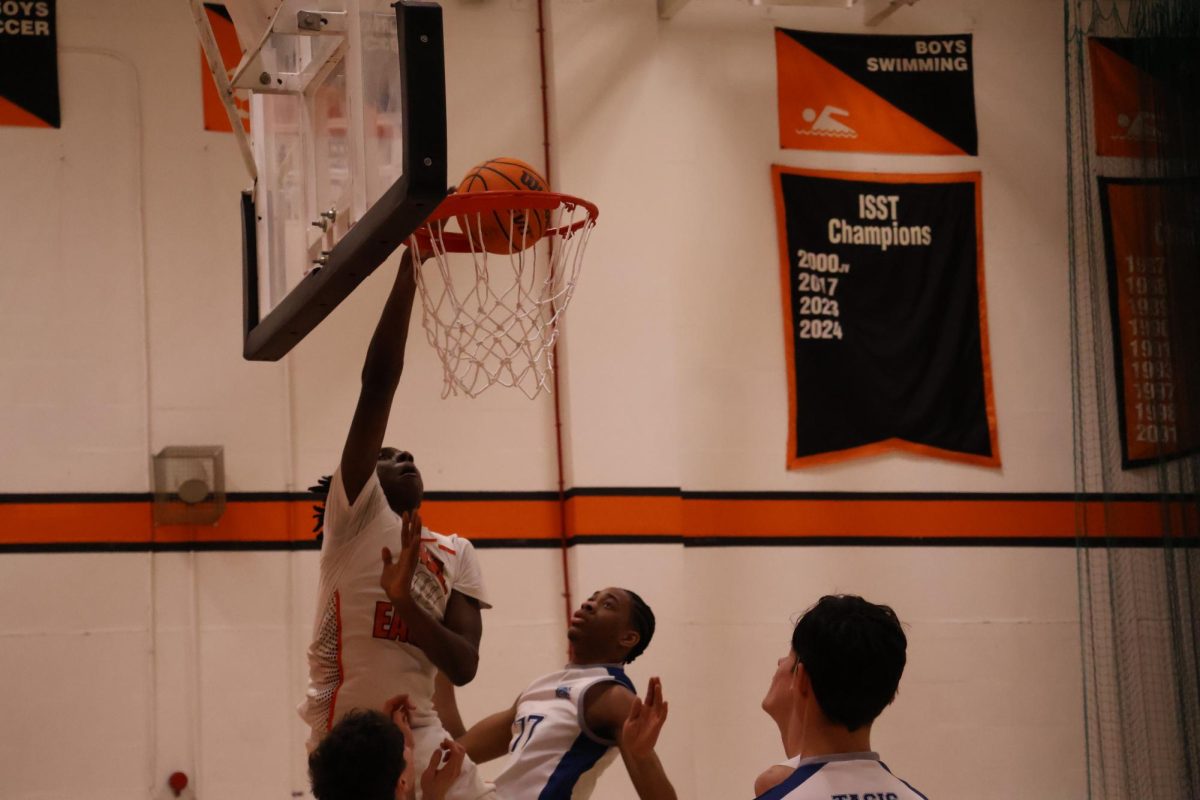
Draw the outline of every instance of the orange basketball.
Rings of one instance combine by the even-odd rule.
[[[526,249],[536,243],[542,236],[550,222],[550,210],[532,210],[522,209],[488,211],[457,217],[460,229],[489,253],[510,254]],[[515,158],[496,158],[481,163],[472,168],[456,189],[460,193],[499,191],[547,191],[546,181],[530,164]]]

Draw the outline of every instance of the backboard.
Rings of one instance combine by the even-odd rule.
[[[380,0],[226,0],[245,53],[232,78],[232,89],[251,92],[250,148],[257,177],[242,199],[244,282],[244,357],[253,360],[278,360],[310,332],[420,225],[446,194],[446,111],[441,8],[436,3]]]

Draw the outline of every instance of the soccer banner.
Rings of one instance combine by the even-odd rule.
[[[0,125],[30,127],[59,128],[61,124],[58,81],[55,0],[4,0],[0,5]]]
[[[886,153],[974,155],[978,154],[973,81],[972,35],[968,34],[929,36],[869,35],[836,34],[776,29],[780,142],[782,148]]]
[[[984,466],[1000,466],[988,351],[983,281],[980,174],[885,174],[814,171],[775,166],[773,172],[781,268],[789,394],[788,467],[793,468],[898,449]]]
[[[219,49],[224,66],[230,78],[241,60],[242,52],[234,25],[230,14],[223,4],[205,2],[205,10]],[[230,122],[202,51],[200,55],[204,125],[205,130],[220,132],[232,132]],[[245,130],[250,131],[249,98],[235,92],[235,106]]]
[[[1123,467],[1129,469],[1196,452],[1200,445],[1200,422],[1190,415],[1196,393],[1196,309],[1200,307],[1200,277],[1195,268],[1195,235],[1185,216],[1167,209],[1200,209],[1200,181],[1163,181],[1099,178],[1110,308]]]

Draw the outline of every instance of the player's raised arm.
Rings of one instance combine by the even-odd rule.
[[[601,684],[589,693],[585,712],[589,726],[599,734],[616,740],[631,781],[641,800],[676,800],[676,794],[658,758],[655,748],[659,734],[666,719],[668,706],[662,695],[661,684],[659,678],[652,678],[647,691],[647,697],[644,703],[625,687],[615,683]]]
[[[464,685],[474,678],[478,665],[478,650],[482,632],[482,619],[479,601],[456,590],[450,592],[443,620],[434,619],[413,597],[412,586],[419,558],[422,527],[420,515],[415,510],[402,513],[402,549],[394,561],[390,548],[382,548],[382,567],[380,583],[396,611],[401,615],[408,627],[408,641],[421,649],[433,664],[455,685]]]
[[[409,326],[416,287],[415,265],[412,249],[406,249],[401,259],[395,280],[370,343],[363,368],[360,394],[341,458],[341,477],[348,501],[352,506],[377,466],[394,396],[402,372]]]

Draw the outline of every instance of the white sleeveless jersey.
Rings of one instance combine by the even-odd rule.
[[[563,670],[546,675],[533,682],[517,699],[508,763],[494,783],[498,800],[581,800],[590,796],[599,775],[617,755],[614,741],[602,738],[587,728],[584,712],[584,699],[589,689],[601,683],[617,683],[635,692],[633,685],[619,665],[566,666]]]
[[[928,800],[925,796],[901,779],[893,775],[873,751],[792,759],[784,764],[794,768],[794,772],[781,783],[759,796],[756,800],[857,800]]]
[[[414,704],[413,727],[440,726],[432,701],[435,668],[422,650],[407,643],[407,627],[380,586],[381,550],[385,545],[397,554],[401,548],[401,519],[391,510],[374,471],[351,508],[347,501],[339,469],[332,478],[326,505],[318,602],[312,643],[308,651],[309,685],[299,711],[312,730],[308,746],[312,750],[328,730],[350,709],[379,710],[390,697],[407,693]],[[446,536],[424,529],[421,536],[422,550],[413,583],[414,595],[425,611],[442,620],[452,589],[487,604],[479,565],[471,542],[456,536]]]

